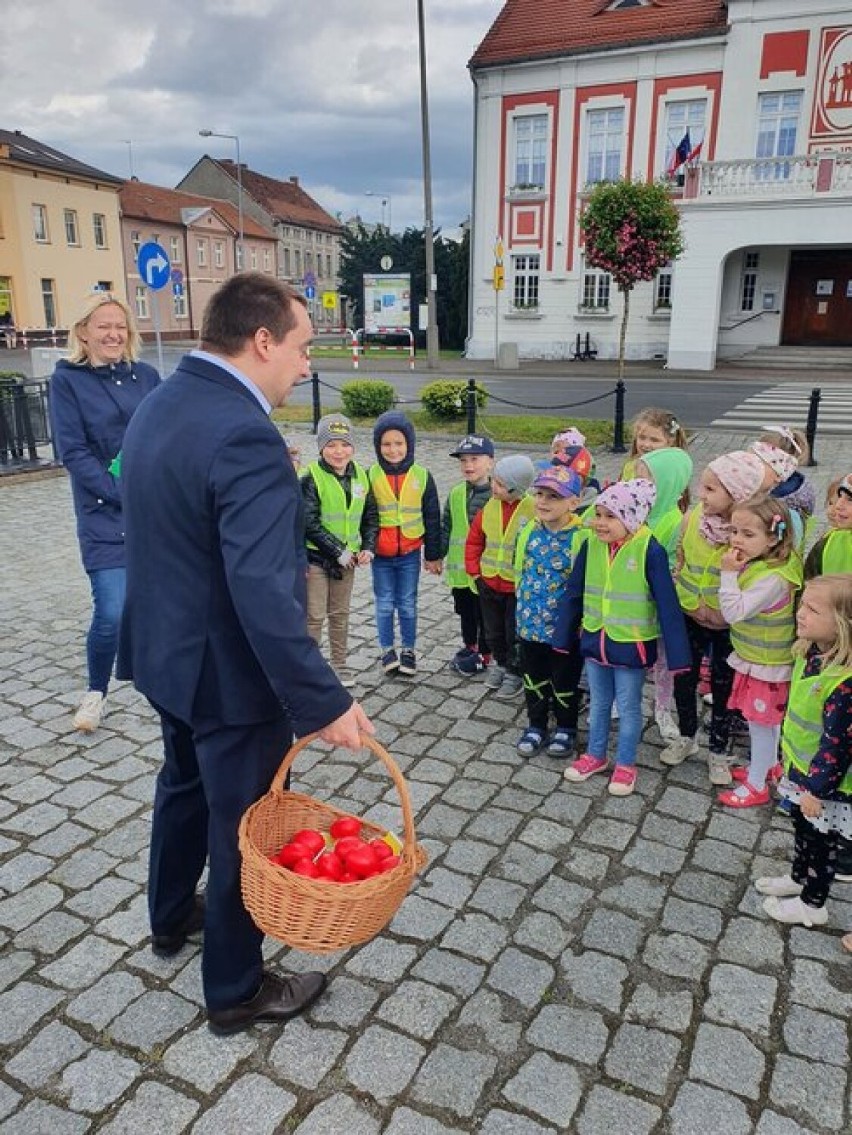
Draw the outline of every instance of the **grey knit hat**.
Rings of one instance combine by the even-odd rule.
[[[492,475],[504,483],[512,496],[521,497],[528,491],[536,475],[536,470],[530,458],[524,455],[509,455],[498,460]]]
[[[352,434],[352,425],[349,419],[341,414],[328,414],[321,418],[317,426],[317,445],[320,453],[331,441],[342,441],[354,448],[354,440]]]

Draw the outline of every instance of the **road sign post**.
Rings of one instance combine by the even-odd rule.
[[[171,280],[175,289],[182,286],[182,274],[179,281],[173,278],[169,258],[164,249],[156,241],[149,241],[141,246],[137,255],[137,268],[141,279],[150,292],[156,292],[165,287]],[[157,350],[158,368],[162,377],[164,369],[161,334],[159,303],[158,297],[152,295],[151,300],[152,316]]]

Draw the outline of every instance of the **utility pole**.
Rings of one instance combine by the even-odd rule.
[[[427,365],[430,370],[440,369],[439,340],[436,313],[436,286],[431,171],[430,141],[426,63],[424,13],[423,0],[417,0],[420,79],[424,197],[424,228],[427,301]]]

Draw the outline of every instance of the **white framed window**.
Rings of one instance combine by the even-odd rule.
[[[43,243],[49,243],[49,234],[47,212],[46,206],[39,204],[32,204],[32,211],[33,235],[36,242]]]
[[[291,250],[288,248],[284,248],[283,253],[283,271],[285,277],[290,278],[291,276]]]
[[[252,246],[249,251],[250,266],[252,271],[257,270],[258,264],[258,254],[256,246]]]
[[[76,210],[70,209],[64,209],[64,223],[66,239],[66,243],[70,246],[79,246],[79,235],[78,218]]]
[[[670,311],[672,305],[673,268],[670,263],[658,272],[654,280],[654,310],[658,312]]]
[[[213,247],[213,263],[216,268],[224,268],[224,247],[222,241],[215,241]]]
[[[47,278],[41,278],[41,286],[45,324],[47,328],[55,328],[57,325],[57,317],[55,295],[55,280]]]
[[[295,275],[300,278],[302,274],[302,255],[300,250],[296,249],[294,254],[295,270]]]
[[[518,115],[514,119],[514,188],[530,187],[543,188],[545,184],[547,151],[548,121],[548,114]]]
[[[207,241],[202,239],[197,239],[196,246],[197,265],[199,268],[203,268],[207,266]]]
[[[661,172],[666,173],[671,168],[675,154],[682,141],[687,138],[691,151],[703,144],[706,129],[707,99],[695,99],[667,102],[665,109],[665,120]]]
[[[172,236],[170,239],[170,259],[173,264],[181,263],[181,245],[180,238],[176,236]]]
[[[333,275],[333,266],[332,257],[329,253],[326,258],[326,274],[330,279]]]
[[[242,271],[244,266],[244,247],[241,242],[237,241],[235,252],[235,262],[237,271]]]
[[[622,172],[624,140],[624,106],[598,110],[588,110],[587,115],[587,149],[586,182],[590,184],[618,179]]]
[[[512,256],[513,298],[513,306],[517,309],[537,308],[539,303],[540,267],[540,254],[522,254]]]
[[[263,248],[263,268],[265,272],[271,271],[271,251],[267,248]]]
[[[137,257],[141,246],[141,235],[139,231],[131,231],[131,244],[133,251],[134,259]]]
[[[149,316],[148,291],[144,285],[136,285],[134,298],[135,304],[135,315],[138,320],[147,320]]]
[[[174,316],[179,319],[184,319],[188,317],[187,297],[185,291],[178,295],[174,295],[173,299],[174,305]]]
[[[582,291],[580,305],[582,309],[597,310],[608,310],[610,302],[611,288],[611,277],[609,273],[595,268],[588,268],[583,271],[582,282]]]
[[[802,91],[763,93],[758,96],[758,119],[756,153],[758,159],[790,157],[796,153],[798,131],[802,102]],[[767,161],[759,164],[756,173],[759,180],[782,180],[790,177],[791,165],[787,161]]]
[[[93,225],[94,243],[96,249],[107,249],[107,240],[106,219],[105,215],[96,212],[93,216]]]
[[[746,251],[743,255],[740,295],[740,310],[744,312],[750,312],[754,310],[756,297],[760,255],[758,251]]]

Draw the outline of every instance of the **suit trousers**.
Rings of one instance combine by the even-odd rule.
[[[355,569],[344,570],[342,578],[338,579],[331,576],[318,564],[309,564],[307,580],[307,629],[312,638],[320,645],[324,620],[328,620],[329,655],[334,667],[346,666],[348,649],[348,634],[351,600],[355,577]]]
[[[251,998],[260,987],[263,972],[262,935],[245,909],[241,896],[238,827],[244,811],[267,791],[284,754],[292,742],[292,728],[287,714],[263,722],[234,727],[184,722],[154,704],[161,719],[165,758],[156,781],[149,864],[149,914],[153,934],[173,934],[189,915],[205,862],[209,860],[202,967],[205,1000],[209,1010],[227,1009]]]

